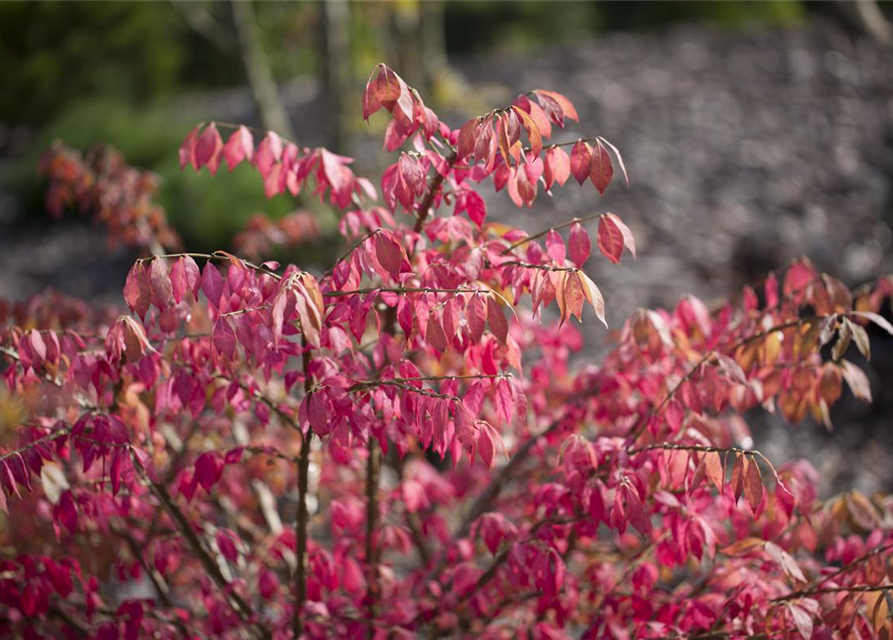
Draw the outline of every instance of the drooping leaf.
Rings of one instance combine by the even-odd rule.
[[[589,171],[589,178],[598,191],[600,195],[604,195],[605,191],[610,184],[613,176],[613,167],[610,156],[605,148],[600,141],[597,141],[591,155]]]
[[[571,259],[577,267],[582,268],[585,263],[589,258],[591,250],[591,242],[588,234],[580,222],[576,221],[570,227],[568,247],[569,253]]]
[[[584,297],[591,305],[598,319],[608,328],[605,316],[605,306],[604,299],[600,291],[593,281],[580,269],[575,272],[583,285],[582,290]]]
[[[747,459],[747,467],[744,479],[744,495],[752,511],[756,515],[763,496],[763,487],[761,474],[757,463],[755,457],[752,456]]]
[[[589,177],[592,153],[589,144],[581,140],[573,146],[570,158],[570,167],[571,173],[581,186]]]
[[[622,231],[613,218],[603,214],[599,219],[599,225],[597,235],[597,243],[602,254],[615,264],[619,263],[625,245]]]
[[[491,330],[501,344],[505,344],[507,339],[508,331],[508,323],[500,305],[492,295],[487,297],[487,320]]]

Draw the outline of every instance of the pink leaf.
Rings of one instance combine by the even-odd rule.
[[[207,165],[212,175],[216,173],[220,163],[221,155],[223,148],[222,140],[215,124],[213,122],[203,131],[199,137],[195,147],[195,161],[197,169]]]
[[[487,299],[487,319],[491,330],[501,344],[505,344],[508,333],[508,323],[500,305],[491,295]]]
[[[188,164],[197,170],[199,168],[196,162],[196,145],[201,124],[197,126],[191,130],[184,140],[179,150],[179,157],[180,169],[183,170]]]
[[[231,134],[223,150],[223,153],[230,171],[231,171],[244,160],[252,160],[254,152],[254,148],[253,137],[250,131],[244,125],[241,126]]]
[[[596,141],[596,144],[591,156],[589,171],[589,178],[602,196],[612,180],[613,174],[613,168],[610,156],[605,148],[600,141]]]
[[[469,217],[480,229],[486,219],[487,211],[486,204],[483,198],[476,192],[470,190],[465,193],[465,207]]]
[[[169,302],[172,297],[172,285],[167,265],[164,258],[156,257],[151,262],[149,269],[149,275],[151,286],[152,303],[160,310],[164,310],[169,304]]]
[[[585,263],[589,258],[591,250],[591,242],[588,234],[580,222],[576,221],[570,227],[568,247],[570,257],[576,266],[582,268]]]
[[[474,294],[468,304],[466,312],[467,320],[471,341],[476,344],[480,343],[485,327],[485,311],[484,304],[479,295]]]
[[[548,255],[553,260],[559,265],[563,265],[566,257],[566,249],[564,241],[560,234],[553,229],[550,229],[546,236],[545,243]]]
[[[202,272],[201,287],[204,294],[210,303],[217,307],[219,307],[223,291],[223,279],[219,271],[212,261],[208,260]]]
[[[560,186],[564,185],[571,175],[571,167],[570,160],[566,152],[561,147],[550,147],[546,154],[544,162],[544,178],[547,191],[557,182]]]
[[[393,280],[398,280],[406,257],[402,247],[387,233],[382,232],[375,235],[375,254],[379,263]]]
[[[579,140],[573,147],[570,159],[570,167],[571,173],[581,186],[589,177],[591,160],[592,156],[591,149],[586,142]]]

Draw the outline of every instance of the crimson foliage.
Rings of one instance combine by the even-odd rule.
[[[351,159],[236,126],[225,141],[214,123],[192,130],[180,151],[181,165],[212,171],[251,162],[271,194],[309,190],[342,211],[340,230],[350,248],[322,275],[225,253],[155,255],[135,262],[123,293],[132,315],[107,317],[76,301],[44,297],[2,310],[1,355],[6,362],[0,507],[10,513],[0,538],[0,630],[5,636],[89,638],[475,637],[480,638],[865,638],[890,634],[893,500],[852,492],[821,502],[814,468],[805,460],[777,467],[752,447],[743,413],[760,406],[796,423],[809,415],[830,425],[829,411],[847,385],[858,398],[870,400],[868,378],[846,357],[851,344],[868,357],[868,324],[893,332],[878,311],[893,287],[887,278],[854,293],[804,260],[733,302],[712,308],[688,296],[673,310],[639,310],[614,335],[615,346],[599,366],[569,367],[582,336],[571,320],[590,312],[604,323],[603,294],[582,269],[595,248],[613,264],[637,252],[632,232],[615,214],[590,215],[534,234],[490,222],[477,185],[489,181],[521,207],[572,179],[601,193],[625,170],[619,152],[603,137],[546,145],[555,128],[579,116],[565,96],[540,89],[452,130],[391,69],[379,64],[365,89],[364,116],[387,110],[386,150],[405,149],[383,175],[380,190],[350,169]],[[105,204],[124,189],[151,187],[123,169],[126,183],[92,184],[76,158],[55,155],[44,163],[55,178],[50,199],[101,209],[112,231],[141,246],[175,239],[143,237],[166,227],[153,209]],[[268,248],[272,223],[254,221],[251,248],[260,255]]]

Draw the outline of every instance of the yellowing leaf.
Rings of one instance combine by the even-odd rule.
[[[766,542],[762,539],[754,537],[750,537],[738,541],[720,550],[722,553],[729,556],[742,556],[764,545]]]
[[[580,280],[583,286],[583,293],[586,301],[590,303],[593,308],[598,319],[604,324],[607,329],[608,325],[605,318],[605,308],[604,299],[596,284],[582,271],[577,269],[576,273]]]

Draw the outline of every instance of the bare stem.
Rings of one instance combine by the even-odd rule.
[[[368,442],[368,452],[366,474],[366,495],[367,501],[366,518],[365,555],[368,568],[367,587],[368,611],[368,623],[367,638],[371,639],[374,635],[374,622],[376,615],[376,602],[379,597],[377,559],[377,552],[374,539],[378,518],[378,476],[380,460],[380,453],[375,440],[370,434]]]
[[[576,223],[585,223],[600,218],[603,214],[595,214],[582,218],[575,218],[532,235],[526,237],[518,241],[511,245],[503,251],[503,255],[507,254],[518,247],[545,236],[551,231],[557,231],[571,226]]]
[[[445,176],[437,171],[429,183],[427,191],[419,206],[417,221],[414,230],[416,233],[420,233],[430,212],[437,192],[444,182]],[[449,168],[451,170],[457,159],[457,155],[454,151],[446,159]]]
[[[313,432],[308,426],[307,432],[302,441],[300,455],[297,467],[298,473],[298,512],[295,526],[296,542],[295,604],[293,615],[293,639],[298,640],[304,631],[302,611],[307,598],[306,557],[308,520],[307,497],[309,482],[310,445]],[[310,361],[310,354],[306,339],[303,340],[304,351],[302,355],[302,363],[305,377],[304,384],[305,394],[309,393],[312,385],[309,369]]]

